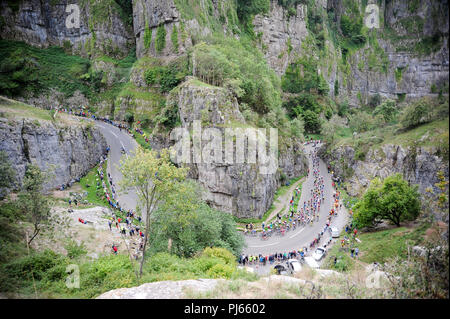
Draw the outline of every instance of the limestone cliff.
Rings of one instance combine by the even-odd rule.
[[[370,149],[367,153],[364,160],[359,160],[355,159],[355,149],[350,146],[343,146],[335,149],[326,155],[322,149],[322,155],[332,166],[338,176],[345,177],[348,186],[347,191],[352,196],[361,195],[374,177],[379,177],[383,179],[390,175],[397,173],[402,173],[405,179],[412,184],[418,184],[420,193],[424,193],[426,188],[430,187],[436,190],[435,184],[439,182],[437,172],[442,171],[448,180],[449,173],[448,162],[443,159],[436,148],[407,146],[389,144],[385,144],[378,149],[376,148]]]
[[[21,185],[27,166],[32,163],[44,170],[50,169],[54,175],[45,186],[46,189],[54,188],[83,176],[96,164],[106,149],[106,142],[102,134],[94,127],[83,125],[67,125],[50,121],[22,118],[9,119],[0,117],[0,151],[5,151],[13,167],[16,171],[17,180],[16,187]]]
[[[289,179],[304,174],[307,169],[307,162],[302,150],[300,143],[294,141],[287,147],[279,147],[278,170],[272,174],[262,174],[258,168],[258,164],[246,163],[234,163],[229,164],[224,162],[202,163],[195,163],[187,164],[190,169],[189,177],[197,180],[206,190],[205,199],[211,206],[223,211],[231,213],[240,218],[253,217],[260,218],[270,208],[275,191],[280,185],[280,176],[282,172]],[[240,111],[236,98],[226,89],[207,85],[192,78],[170,93],[167,104],[177,106],[182,127],[192,130],[194,121],[201,121],[202,129],[209,128],[218,128],[224,137],[225,127],[248,127]],[[156,148],[174,144],[174,141],[168,143],[167,136],[163,145],[159,144],[158,139],[152,139],[152,146]],[[206,146],[207,141],[205,138],[202,142],[202,147]],[[245,148],[247,153],[249,144],[245,144]]]
[[[131,28],[122,17],[124,15],[120,6],[113,0],[96,1],[84,0],[77,0],[71,1],[65,0],[53,1],[47,0],[43,1],[35,0],[21,0],[16,2],[10,1],[0,1],[0,38],[14,40],[23,41],[33,46],[44,47],[55,45],[63,47],[74,54],[84,56],[97,56],[103,54],[120,57],[126,56],[129,50],[134,44]],[[69,5],[77,5],[80,11],[80,27],[67,28],[66,20],[75,10],[66,10]]]
[[[330,90],[330,95],[333,96],[335,83],[339,88],[339,100],[347,100],[351,106],[358,106],[369,101],[372,95],[379,94],[383,97],[402,101],[430,95],[437,95],[440,88],[448,92],[449,61],[448,38],[449,17],[448,12],[448,1],[378,1],[380,16],[380,27],[375,30],[375,36],[369,37],[363,47],[344,54],[339,45],[333,38],[342,33],[340,29],[340,17],[348,11],[343,1],[327,0],[329,1],[316,1],[315,13],[321,20],[321,28],[327,33],[319,35],[325,38],[323,51],[312,50],[318,62],[318,70],[327,80]],[[253,21],[254,30],[269,64],[281,77],[289,64],[305,53],[305,49],[312,46],[312,30],[307,29],[308,12],[313,9],[310,5],[298,4],[294,11],[281,7],[276,0],[272,0],[268,15],[257,15]],[[365,16],[363,3],[369,4],[375,1],[347,1],[355,4]]]

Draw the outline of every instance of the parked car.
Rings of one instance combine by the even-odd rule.
[[[336,227],[332,227],[331,230],[333,239],[334,238],[338,238],[339,236],[339,231]]]
[[[325,256],[326,252],[326,248],[322,247],[318,247],[314,252],[312,255],[312,257],[315,259],[313,260],[319,261]]]

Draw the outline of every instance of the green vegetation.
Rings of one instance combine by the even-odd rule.
[[[24,117],[41,120],[52,121],[52,117],[50,111],[39,108],[34,107],[17,101],[8,99],[0,96],[0,117],[9,118],[15,118],[15,117],[19,118]]]
[[[166,65],[162,65],[157,62],[152,60],[149,66],[146,66],[146,70],[144,72],[144,76],[146,83],[150,86],[155,85],[159,85],[159,91],[162,93],[166,93],[170,91],[183,81],[186,76],[191,74],[188,58],[184,57],[180,57]]]
[[[404,129],[411,129],[419,125],[430,122],[434,120],[442,118],[444,116],[448,116],[448,104],[444,101],[437,100],[433,100],[429,98],[423,98],[416,101],[407,106],[402,112],[400,119],[401,124]]]
[[[152,244],[151,253],[167,251],[169,238],[171,241],[171,252],[184,257],[191,257],[200,250],[211,245],[215,247],[222,247],[230,251],[236,256],[240,253],[243,243],[241,235],[236,232],[236,225],[231,215],[229,214],[217,211],[209,207],[201,198],[201,190],[194,181],[187,181],[180,184],[176,192],[169,193],[166,197],[164,202],[153,215],[153,221],[149,236],[152,238]]]
[[[237,9],[236,7],[237,16],[244,27],[244,29],[248,34],[253,35],[253,28],[251,23],[255,15],[268,13],[270,6],[270,0],[237,0]]]
[[[419,245],[423,243],[425,232],[430,225],[426,223],[414,228],[406,227],[398,227],[391,229],[368,232],[358,234],[358,238],[360,242],[351,239],[350,247],[358,247],[359,251],[358,260],[365,263],[371,263],[376,262],[383,264],[389,261],[393,258],[398,257],[406,259],[408,255],[408,246]],[[357,268],[358,264],[355,260],[351,258],[348,248],[342,249],[338,244],[333,246],[324,262],[325,266],[335,270],[348,272]],[[344,232],[337,241],[339,242],[344,239],[344,236],[351,237]],[[334,266],[334,257],[337,257],[337,262]]]
[[[98,171],[99,166],[97,165],[88,172],[85,176],[81,178],[79,184],[81,187],[87,194],[85,198],[88,202],[96,205],[108,207],[109,205],[103,190],[100,177]],[[111,190],[110,187],[109,182],[106,177],[104,180],[107,187],[109,193],[111,194]],[[107,164],[107,160],[103,164],[104,169],[106,170]]]
[[[148,259],[144,269],[142,278],[138,282],[134,276],[128,255],[105,255],[94,261],[89,261],[83,256],[71,258],[47,250],[42,252],[34,252],[28,256],[24,256],[8,263],[1,265],[0,277],[2,281],[2,292],[16,292],[26,296],[34,295],[32,273],[34,277],[38,297],[45,298],[94,298],[103,293],[113,289],[137,286],[141,283],[169,280],[180,280],[206,278],[217,278],[232,279],[253,277],[243,271],[237,269],[234,256],[225,249],[217,248],[207,248],[195,257],[187,259],[166,252],[157,254]],[[80,289],[71,289],[66,287],[66,267],[75,262],[80,266]]]
[[[165,28],[163,24],[162,24],[158,26],[155,41],[155,47],[157,52],[160,53],[165,48],[166,42],[166,32]]]
[[[22,184],[22,189],[19,195],[19,207],[23,215],[33,223],[33,232],[30,238],[27,238],[28,246],[32,241],[40,232],[43,224],[44,224],[48,221],[51,207],[48,198],[43,193],[44,184],[48,181],[49,175],[43,172],[35,165],[29,165],[26,170]]]
[[[36,95],[48,93],[53,88],[63,93],[65,98],[71,97],[78,90],[92,102],[111,94],[116,94],[121,84],[117,84],[109,90],[102,92],[106,87],[102,80],[104,75],[102,71],[94,71],[89,60],[81,57],[66,54],[62,48],[56,47],[51,47],[44,49],[35,48],[21,42],[0,40],[0,71],[0,94],[11,96],[31,94]],[[117,76],[121,79],[128,76],[131,65],[136,59],[134,50],[131,50],[129,55],[121,60],[107,59],[114,62],[117,67]],[[107,57],[99,57],[104,60]]]
[[[175,24],[174,24],[171,36],[171,39],[175,54],[176,53],[178,53],[179,46],[178,39],[178,30]]]
[[[153,29],[149,28],[148,22],[146,22],[144,33],[144,47],[145,49],[149,49],[151,44],[152,38],[152,30]]]
[[[401,173],[387,177],[382,181],[377,178],[372,180],[369,187],[359,202],[355,206],[354,220],[359,228],[366,227],[373,227],[385,220],[388,220],[399,227],[401,222],[414,220],[419,215],[420,209],[420,203],[418,191],[418,186],[409,186],[407,181],[403,180]]]
[[[290,64],[282,78],[281,86],[284,92],[294,93],[309,92],[312,90],[317,90],[318,93],[322,95],[327,95],[328,91],[328,87],[323,77],[324,76],[319,75],[317,70],[318,66],[317,61],[313,57],[303,56],[294,63]],[[325,85],[322,83],[325,82]]]
[[[202,43],[196,45],[194,49],[195,61],[195,71],[194,76],[211,85],[228,87],[236,96],[241,104],[245,104],[249,106],[253,112],[260,114],[265,114],[280,108],[281,104],[279,80],[274,71],[270,69],[261,52],[254,46],[252,42],[244,37],[239,40],[232,38],[215,37],[209,40],[210,44]]]

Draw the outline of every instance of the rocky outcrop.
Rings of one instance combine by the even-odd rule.
[[[331,153],[326,153],[324,147],[320,150],[320,154],[326,161],[332,165],[333,169],[338,176],[343,177],[347,185],[347,192],[352,196],[357,196],[362,194],[374,177],[379,177],[383,179],[393,174],[398,173],[403,174],[404,179],[411,183],[419,185],[419,192],[423,194],[428,187],[437,190],[435,184],[439,182],[437,172],[442,171],[448,181],[449,173],[448,163],[438,156],[436,149],[432,148],[418,147],[406,147],[398,145],[386,144],[377,149],[372,148],[368,151],[363,161],[355,159],[355,150],[350,146],[346,146],[335,148]]]
[[[279,180],[282,172],[288,178],[302,175],[307,170],[307,162],[298,143],[293,142],[289,149],[280,150],[278,158],[278,169],[269,174],[262,173],[260,169],[260,163],[239,162],[225,163],[225,149],[222,150],[222,161],[205,162],[185,164],[190,167],[190,177],[196,179],[206,190],[204,198],[211,206],[222,211],[228,212],[240,218],[250,217],[255,218],[261,218],[273,202],[274,193],[280,184]],[[240,111],[236,98],[226,89],[210,86],[192,78],[170,93],[167,104],[177,105],[182,127],[191,130],[195,121],[201,122],[202,130],[208,128],[215,128],[219,130],[224,142],[225,128],[239,127],[243,128],[248,127]],[[210,140],[203,137],[202,145],[203,151]],[[245,142],[245,150],[248,151],[248,142]],[[269,139],[269,132],[265,132],[267,137]]]
[[[260,35],[262,43],[266,48],[263,52],[269,64],[280,77],[284,73],[288,65],[297,57],[302,53],[301,44],[308,35],[308,31],[306,27],[307,6],[303,4],[299,4],[295,9],[295,15],[289,15],[287,10],[280,6],[276,0],[272,0],[269,13],[268,15],[259,15],[255,16],[253,23],[255,34]]]
[[[214,289],[218,283],[223,282],[223,279],[198,279],[196,280],[170,281],[163,281],[150,283],[146,283],[140,286],[131,288],[121,288],[106,292],[97,297],[96,299],[181,299],[186,298],[185,294],[187,290],[198,293],[206,292]]]
[[[27,166],[32,163],[36,165],[43,170],[50,170],[54,176],[45,185],[45,189],[51,189],[81,177],[97,163],[107,147],[104,137],[95,127],[88,125],[74,125],[56,124],[50,121],[27,119],[10,119],[0,118],[0,151],[5,151],[16,173],[17,182],[16,187],[21,185]]]
[[[94,56],[105,54],[120,57],[126,56],[129,50],[134,44],[131,28],[122,19],[119,5],[113,0],[98,1],[72,0],[74,1],[62,0],[56,1],[22,0],[17,2],[9,1],[2,1],[0,5],[1,24],[0,37],[4,39],[23,41],[33,46],[44,47],[55,45],[63,47],[74,54],[85,56]],[[70,9],[69,5],[77,5],[80,11],[80,27],[76,28],[66,24],[66,19],[75,11]]]
[[[141,57],[145,55],[160,56],[174,56],[185,53],[187,47],[193,45],[189,36],[185,38],[181,36],[182,30],[180,22],[180,14],[172,0],[163,1],[138,0],[133,2],[133,22],[134,34],[136,41],[136,53],[137,57]],[[165,44],[163,48],[157,51],[156,46],[157,30],[159,26],[164,29],[164,39]],[[178,36],[178,48],[176,49],[172,40],[172,34],[176,28]],[[144,40],[146,32],[151,35],[150,43],[146,45]]]
[[[424,96],[436,96],[441,88],[448,91],[449,63],[448,36],[449,21],[448,10],[448,1],[395,1],[381,1],[380,12],[380,30],[377,30],[377,39],[373,42],[368,41],[364,47],[348,57],[350,71],[347,75],[343,72],[333,73],[330,85],[333,84],[334,79],[338,79],[343,97],[348,98],[350,105],[357,106],[363,103],[368,103],[372,95],[379,94],[385,98],[408,101]],[[433,85],[436,89],[432,90]]]

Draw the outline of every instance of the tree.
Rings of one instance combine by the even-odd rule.
[[[9,188],[13,183],[15,179],[15,171],[12,167],[7,155],[4,151],[1,151],[0,154],[0,200],[1,200],[5,197],[6,193],[4,190],[5,189]]]
[[[395,119],[396,116],[398,112],[398,110],[396,107],[395,101],[389,100],[387,101],[382,103],[381,105],[377,106],[372,115],[376,115],[380,114],[383,116],[384,120],[386,123],[390,122]]]
[[[321,125],[320,120],[317,114],[310,110],[306,110],[303,114],[303,118],[305,125],[305,130],[309,133],[318,133],[320,130]]]
[[[48,178],[48,176],[41,171],[40,168],[34,165],[29,165],[26,170],[23,182],[22,190],[19,196],[19,206],[24,214],[32,223],[34,227],[33,233],[31,237],[28,241],[28,246],[32,241],[40,232],[43,224],[49,221],[50,211],[50,201],[43,193],[43,185]]]
[[[190,257],[196,253],[210,246],[226,248],[238,256],[243,245],[243,238],[236,230],[236,225],[231,215],[215,210],[207,205],[202,198],[201,193],[201,189],[195,181],[190,180],[179,183],[176,192],[171,192],[165,197],[164,201],[155,212],[151,222],[150,237],[153,238],[152,252],[161,252],[168,251],[183,257]],[[171,245],[167,245],[170,241]]]
[[[417,185],[411,187],[403,178],[401,174],[396,174],[386,178],[383,182],[378,178],[373,179],[368,189],[361,200],[356,204],[354,218],[359,227],[371,227],[376,225],[385,220],[389,220],[398,227],[402,221],[413,220],[420,214],[420,204],[418,189]]]
[[[156,151],[144,149],[138,146],[133,155],[120,161],[120,168],[123,178],[120,183],[120,187],[125,191],[129,191],[130,189],[134,188],[138,196],[138,211],[144,212],[145,230],[143,248],[143,255],[140,266],[139,276],[142,276],[144,261],[145,263],[145,254],[151,225],[150,221],[153,214],[164,200],[168,196],[178,188],[181,181],[185,179],[187,172],[187,168],[178,168],[170,161],[168,149],[164,149],[158,154]]]

